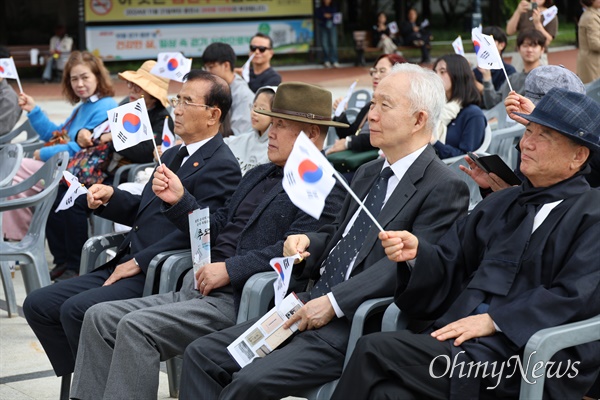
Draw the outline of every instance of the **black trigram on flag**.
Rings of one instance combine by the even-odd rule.
[[[142,107],[140,103],[138,103],[140,102],[136,103],[135,108],[135,110],[141,113],[142,109]]]
[[[296,181],[295,180],[294,174],[292,172],[288,172],[286,175],[286,179],[287,179],[289,184],[291,185],[295,185]]]
[[[127,137],[123,132],[119,131],[117,135],[117,138],[123,142],[123,143],[127,142]]]
[[[113,116],[113,122],[116,123],[118,122],[118,112],[115,112]]]

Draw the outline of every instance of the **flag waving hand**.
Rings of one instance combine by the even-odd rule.
[[[114,148],[117,152],[136,145],[141,142],[147,140],[154,140],[154,136],[144,100],[145,99],[139,99],[134,102],[128,103],[108,111],[107,111]]]
[[[322,212],[325,204],[325,200],[335,184],[334,171],[332,166],[306,135],[304,132],[300,132],[296,140],[293,148],[284,167],[284,172],[283,187],[292,202],[299,208],[316,219],[320,218]]]

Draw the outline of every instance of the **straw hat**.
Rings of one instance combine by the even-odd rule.
[[[156,65],[156,61],[152,60],[149,60],[144,62],[140,68],[136,71],[125,71],[121,73],[118,73],[119,78],[136,84],[145,91],[160,101],[166,109],[169,105],[167,96],[169,83],[169,79],[163,78],[150,73],[151,69]]]
[[[280,84],[275,95],[271,111],[261,110],[256,110],[257,113],[283,119],[313,124],[338,127],[348,127],[348,124],[332,121],[331,114],[332,95],[329,91],[313,85],[299,82],[289,82]]]

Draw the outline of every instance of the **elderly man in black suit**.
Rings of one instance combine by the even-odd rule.
[[[161,252],[189,247],[188,235],[169,223],[161,211],[162,202],[152,191],[151,184],[147,184],[141,195],[133,195],[110,186],[97,184],[90,187],[88,195],[88,205],[101,216],[133,227],[118,250],[114,259],[90,273],[36,290],[26,297],[23,307],[25,316],[46,352],[58,377],[73,372],[81,327],[86,310],[94,304],[112,300],[135,298],[142,295],[147,267],[154,256]],[[221,78],[201,70],[191,70],[177,97],[175,111],[175,133],[182,138],[184,145],[167,151],[162,155],[162,162],[176,172],[183,184],[199,202],[215,209],[224,205],[239,183],[241,176],[238,163],[218,132],[222,119],[229,109],[231,102],[229,87]]]
[[[181,290],[177,292],[96,305],[87,312],[83,326],[72,396],[78,399],[87,399],[103,393],[106,399],[155,399],[158,388],[159,362],[182,354],[188,344],[199,337],[234,325],[244,284],[254,273],[271,270],[269,260],[282,254],[285,237],[314,230],[334,220],[343,201],[343,190],[337,184],[327,199],[321,218],[317,220],[296,208],[282,187],[283,169],[297,137],[302,130],[318,148],[322,148],[329,126],[344,126],[330,119],[331,92],[311,85],[291,82],[280,85],[272,106],[289,115],[289,119],[275,118],[269,133],[268,155],[271,163],[258,166],[248,172],[226,206],[210,213],[211,263],[203,266],[195,275],[192,269],[185,276]],[[164,202],[163,212],[182,232],[189,232],[188,213],[204,204],[194,198],[168,168],[159,167],[153,181],[153,190]],[[196,281],[198,290],[193,289]]]
[[[300,254],[304,260],[296,268],[298,274],[316,279],[315,285],[308,291],[297,296],[306,303],[286,324],[298,322],[300,331],[287,344],[241,369],[225,348],[249,327],[252,321],[200,338],[189,346],[185,351],[180,399],[275,399],[300,393],[303,389],[333,380],[341,374],[352,319],[359,305],[367,299],[393,295],[395,287],[394,263],[388,260],[377,238],[378,230],[353,199],[348,195],[336,220],[313,233],[289,236],[284,245],[284,255]],[[441,79],[432,72],[415,65],[403,64],[394,67],[393,72],[381,81],[374,94],[368,116],[369,120],[371,143],[385,152],[386,158],[367,163],[358,170],[352,182],[353,189],[385,229],[400,227],[414,230],[433,241],[439,239],[456,219],[466,214],[468,202],[468,192],[465,184],[439,160],[429,142],[444,103],[444,91]],[[278,116],[275,106],[269,115]]]
[[[556,88],[546,94],[531,114],[516,114],[528,121],[526,130],[520,142],[522,172],[527,179],[520,185],[490,194],[464,219],[456,223],[441,240],[434,242],[415,232],[382,232],[380,237],[397,274],[396,305],[411,318],[435,320],[430,329],[419,334],[408,331],[378,333],[361,338],[334,395],[333,399],[424,398],[431,399],[518,398],[522,372],[518,362],[535,377],[547,374],[543,399],[581,399],[594,381],[600,365],[600,343],[595,341],[558,352],[544,370],[540,364],[520,359],[525,345],[533,334],[542,329],[590,318],[600,314],[600,274],[598,266],[600,227],[600,190],[591,189],[585,177],[591,152],[600,151],[600,104],[583,94]]]

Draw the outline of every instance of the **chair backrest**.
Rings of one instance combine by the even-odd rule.
[[[586,85],[586,95],[592,98],[597,102],[600,103],[600,78],[599,78],[594,81]]]
[[[23,155],[23,147],[19,144],[7,144],[0,149],[0,187],[2,187],[11,184],[13,178],[19,169]]]
[[[353,108],[362,109],[371,99],[371,92],[366,89],[358,89],[353,92],[348,101],[347,108]]]
[[[19,143],[30,143],[35,142],[39,140],[39,135],[33,127],[28,119],[19,126],[15,128],[7,134],[0,137],[0,144],[10,143],[14,139],[22,133],[25,132],[27,137]]]
[[[345,111],[346,117],[347,119],[350,124],[354,123],[360,111],[360,109],[356,108],[349,108]]]
[[[516,124],[516,125],[506,128],[498,130],[492,132],[492,138],[489,146],[487,152],[491,154],[497,154],[504,160],[506,164],[514,170],[517,166],[518,152],[515,147],[518,142],[523,135],[526,128],[520,124]]]
[[[489,125],[493,131],[506,128],[517,123],[508,117],[503,101],[492,108],[488,110],[483,110],[484,115],[485,115]]]
[[[55,199],[59,183],[68,164],[69,157],[67,152],[60,152],[51,157],[42,167],[31,176],[19,184],[4,188],[0,188],[0,196],[1,200],[0,210],[5,211],[27,207],[33,207],[34,211],[27,235],[27,236],[38,235],[44,235],[48,216]],[[42,191],[29,197],[6,200],[6,198],[22,192],[38,184],[43,187]]]
[[[458,167],[461,165],[468,167],[468,163],[465,161],[464,157],[461,157],[453,163],[448,166],[452,171],[456,173],[458,177],[466,183],[469,189],[470,196],[469,209],[470,211],[482,200],[479,185]],[[486,153],[476,153],[480,155],[484,155]]]
[[[487,152],[492,140],[492,130],[489,124],[487,124],[485,130],[484,135],[484,139],[482,143],[479,148],[475,150],[475,153],[478,153]]]
[[[45,142],[41,141],[35,141],[37,142],[21,143],[20,143],[23,149],[23,156],[26,157],[32,158],[35,151],[36,150],[40,149],[45,146]]]

